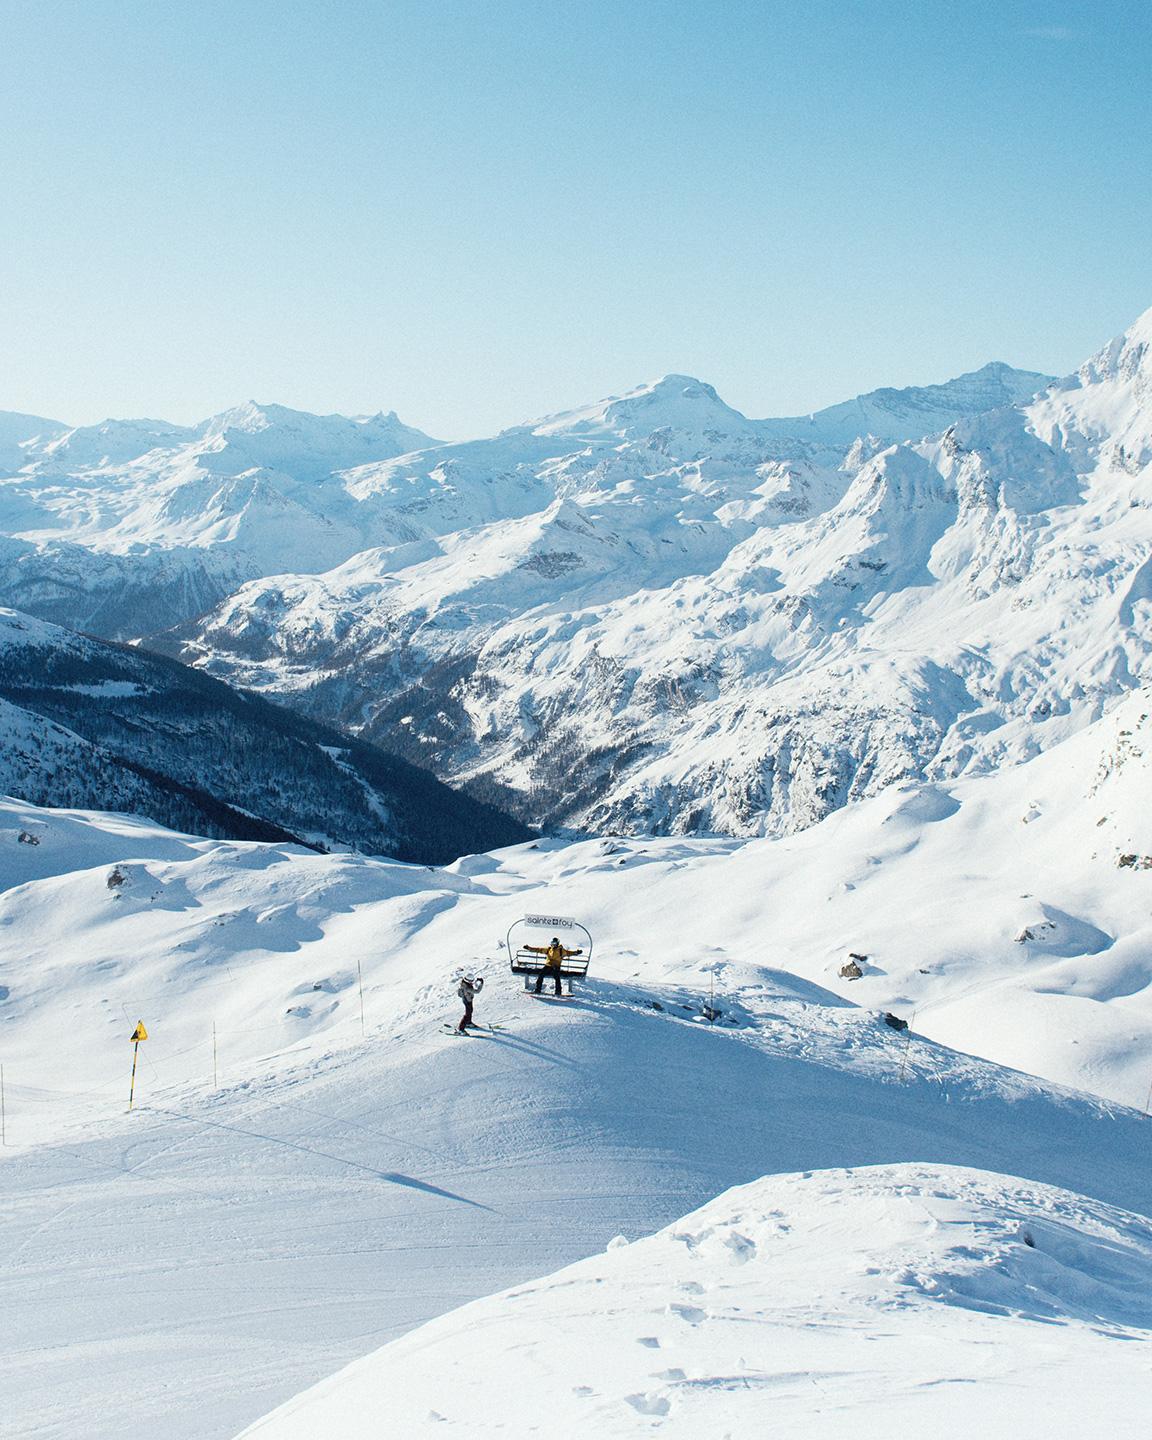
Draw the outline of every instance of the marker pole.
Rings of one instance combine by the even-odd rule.
[[[6,1112],[4,1082],[4,1067],[0,1063],[0,1144],[6,1147]]]
[[[903,1084],[907,1067],[909,1046],[916,1015],[914,1010],[906,1032],[898,1083]]]
[[[212,1028],[213,1068],[213,1085],[214,1091],[218,1089],[217,1066],[217,1029],[215,1020],[213,1019]]]
[[[134,1052],[131,1076],[129,1106],[128,1108],[130,1112],[133,1108],[134,1094],[134,1086],[138,1055],[139,1041],[134,1041]]]
[[[358,955],[357,960],[360,1012],[362,1035],[366,1035],[362,966],[360,957]]]

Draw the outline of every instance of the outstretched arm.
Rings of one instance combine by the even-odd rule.
[[[520,948],[526,951],[538,954],[546,954],[548,947],[525,945]]]
[[[568,949],[564,948],[563,951],[565,958],[572,956],[578,955],[583,953],[582,948]]]

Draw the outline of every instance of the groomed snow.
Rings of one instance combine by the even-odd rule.
[[[1152,1221],[1060,1190],[954,1166],[892,1165],[772,1177],[733,1189],[649,1239],[611,1241],[607,1251],[541,1280],[468,1305],[353,1364],[244,1431],[244,1440],[374,1440],[378,1435],[496,1437],[657,1435],[695,1440],[777,1435],[814,1440],[888,1440],[894,1435],[1035,1440],[1102,1434],[1129,1440],[1146,1435],[1152,1352]]]

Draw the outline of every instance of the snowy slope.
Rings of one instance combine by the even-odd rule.
[[[138,816],[72,809],[38,807],[9,797],[0,799],[0,882],[5,890],[32,882],[102,866],[110,870],[129,855],[147,855],[160,859],[186,859],[214,847],[217,842],[200,837],[181,835]]]
[[[264,1440],[311,1440],[320,1433],[365,1440],[387,1429],[414,1439],[456,1429],[472,1437],[566,1433],[627,1437],[649,1433],[705,1440],[752,1434],[781,1434],[815,1440],[931,1433],[947,1440],[967,1440],[974,1434],[1029,1440],[1096,1434],[1105,1394],[1110,1436],[1144,1436],[1152,1346],[1152,1221],[1060,1190],[953,1167],[898,1165],[782,1176],[733,1189],[648,1240],[611,1242],[608,1251],[539,1281],[469,1305],[364,1358],[243,1432]]]
[[[420,522],[443,533],[363,552],[328,574],[264,579],[242,587],[188,631],[184,655],[230,679],[282,697],[513,804],[535,823],[642,832],[788,833],[904,778],[944,778],[1025,759],[1086,725],[1148,676],[1152,631],[1152,452],[1146,317],[1075,377],[1018,409],[1002,402],[1024,396],[1044,377],[1008,375],[998,366],[955,383],[970,409],[936,437],[893,446],[877,440],[779,458],[778,439],[725,405],[709,387],[683,376],[471,446],[390,462],[362,480],[395,496],[411,486]],[[907,424],[944,422],[940,390],[862,403],[861,416],[887,404]],[[546,441],[573,446],[569,456],[529,469],[516,450]],[[495,519],[467,506],[478,492],[501,511]]]
[[[0,790],[43,804],[126,810],[178,828],[240,839],[300,841],[326,848],[349,847],[424,861],[442,861],[488,844],[510,843],[531,833],[502,814],[444,786],[431,775],[389,755],[227,687],[201,673],[137,649],[106,644],[11,610],[0,609]]]
[[[812,1325],[844,1304],[856,1316],[881,1375],[913,1395],[1013,1346],[1110,1387],[1135,1385],[1133,1348],[1091,1337],[1080,1323],[1088,1305],[1107,1329],[1147,1327],[1102,1268],[1108,1225],[1146,1266],[1146,1238],[1102,1205],[1147,1212],[1152,1166],[1143,1109],[1152,1050],[1152,853],[1147,822],[1151,711],[1134,695],[1122,710],[1025,765],[944,785],[901,785],[785,840],[542,841],[439,869],[167,835],[112,819],[6,806],[0,826],[0,986],[8,1135],[0,1301],[20,1326],[0,1368],[20,1435],[101,1440],[121,1427],[118,1396],[149,1393],[152,1431],[166,1440],[225,1438],[343,1365],[454,1307],[670,1224],[733,1185],[800,1171],[879,1165],[922,1168],[886,1178],[818,1176],[761,1192],[767,1229],[785,1207],[797,1237],[785,1273],[828,1278],[772,1331],[796,1347],[794,1370],[844,1371],[833,1388],[854,1415],[876,1405],[859,1334],[836,1367],[824,1367],[808,1347]],[[514,918],[534,911],[578,915],[597,937],[591,977],[572,1003],[527,997],[504,968],[503,935]],[[716,1304],[667,1298],[673,1270],[638,1253],[627,1313],[604,1322],[628,1358],[593,1384],[610,1412],[650,1425],[629,1394],[694,1420],[693,1392],[631,1364],[636,1337],[668,1338],[637,1309]],[[461,1041],[438,1028],[457,1012],[451,973],[465,966],[488,973],[477,1016],[507,1028]],[[982,1331],[954,1310],[934,1320],[941,1291],[1071,1322]],[[926,1213],[983,1229],[971,1261],[919,1239]],[[701,1349],[650,1368],[715,1378],[720,1316],[702,1322]],[[544,1315],[581,1326],[578,1283],[533,1287]],[[1109,1096],[1103,1103],[944,1047],[935,1037]],[[123,1115],[133,1024],[146,1021],[135,1112]],[[1038,1227],[1040,1277],[1005,1232],[1020,1221]],[[998,1405],[1026,1370],[1008,1365],[977,1372]],[[493,1301],[491,1368],[507,1364],[508,1306]],[[738,1303],[760,1314],[777,1304],[753,1271]],[[955,1164],[1028,1181],[951,1176],[923,1168]],[[958,1196],[951,1202],[898,1198],[900,1185]],[[883,1336],[906,1322],[923,1341],[888,1345]],[[837,976],[850,950],[862,956],[860,980]],[[914,1033],[891,1030],[880,1009],[912,1017]],[[1037,1185],[1056,1185],[1092,1200],[1038,1195]],[[709,1026],[702,1009],[711,988],[720,1019]],[[751,1205],[734,1228],[761,1224]],[[812,1225],[812,1206],[839,1219]]]

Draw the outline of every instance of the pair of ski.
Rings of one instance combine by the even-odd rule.
[[[474,1032],[493,1033],[504,1031],[506,1027],[501,1024],[482,1025],[474,1024],[461,1031],[457,1026],[445,1023],[441,1028],[446,1033],[459,1036],[468,1036]]]

